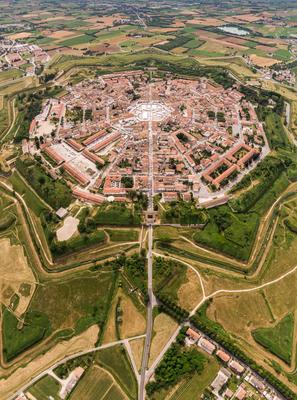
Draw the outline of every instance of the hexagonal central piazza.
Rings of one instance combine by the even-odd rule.
[[[132,112],[139,121],[154,121],[159,122],[166,118],[172,111],[168,106],[163,103],[159,101],[150,101],[146,102],[140,102],[133,107],[132,107],[130,111]]]

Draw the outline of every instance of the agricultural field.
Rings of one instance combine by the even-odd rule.
[[[106,371],[97,365],[96,365],[89,368],[85,373],[74,390],[69,399],[78,400],[83,398],[87,400],[104,399],[116,399],[123,400],[128,398],[122,391],[118,384],[114,380],[112,376]]]
[[[28,390],[29,394],[32,395],[37,399],[43,400],[47,400],[50,395],[54,400],[58,400],[60,398],[58,394],[60,387],[59,383],[53,378],[50,376],[46,376],[39,381]]]
[[[113,377],[120,387],[124,392],[128,398],[132,399],[136,398],[137,394],[137,385],[135,377],[131,366],[125,350],[121,345],[116,346],[111,349],[104,349],[96,353],[95,361],[103,368],[107,370]]]

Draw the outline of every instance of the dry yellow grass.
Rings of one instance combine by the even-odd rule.
[[[37,357],[32,361],[23,367],[21,367],[16,370],[6,379],[2,378],[0,381],[0,398],[2,399],[7,398],[32,379],[36,375],[50,367],[55,363],[63,359],[65,356],[78,353],[78,352],[92,348],[95,344],[98,338],[98,334],[99,330],[98,326],[94,325],[80,335],[72,338],[68,341],[61,342],[44,354]],[[7,371],[2,370],[2,374],[7,375]]]
[[[77,32],[65,30],[60,30],[58,31],[54,31],[46,35],[49,37],[55,39],[62,39],[68,37],[75,36],[79,36],[79,34]]]
[[[144,344],[145,339],[144,338],[140,338],[138,339],[137,339],[130,341],[130,344],[132,351],[135,363],[138,370],[140,370],[141,366],[142,356]]]
[[[25,39],[30,37],[33,35],[29,32],[21,32],[19,33],[13,34],[8,36],[9,39],[14,40]]]
[[[170,337],[174,332],[178,326],[177,322],[167,315],[163,313],[161,313],[155,318],[153,328],[154,332],[154,336],[151,345],[149,360],[149,366],[151,366],[154,361],[160,353]]]
[[[114,298],[109,312],[108,319],[105,330],[103,340],[103,344],[112,342],[117,340],[116,331],[115,317],[116,307],[118,296],[114,296],[116,297]]]
[[[263,80],[262,82],[262,86],[263,88],[268,90],[275,91],[285,97],[290,100],[297,101],[297,93],[281,85],[268,80]],[[293,105],[292,113],[296,112],[297,110],[297,105]]]
[[[251,77],[255,78],[259,75],[253,73],[249,68],[243,65],[240,65],[236,63],[232,62],[228,62],[226,58],[222,57],[222,58],[217,57],[219,58],[199,58],[199,60],[202,64],[207,65],[211,65],[225,67],[231,70],[235,73],[244,77]]]
[[[172,53],[177,54],[182,54],[186,52],[187,50],[185,48],[181,47],[176,47],[178,48],[174,48],[172,51]]]
[[[144,333],[146,328],[146,321],[144,317],[134,304],[130,297],[128,297],[121,289],[120,293],[121,299],[121,306],[123,314],[122,317],[122,323],[120,328],[121,336],[122,338],[126,338],[139,335]]]
[[[117,340],[116,329],[116,324],[115,320],[116,314],[116,308],[119,298],[122,298],[120,303],[122,311],[122,322],[120,326],[120,332],[121,338],[127,338],[145,333],[146,325],[146,321],[143,315],[142,315],[134,304],[130,297],[127,296],[122,289],[119,289],[116,295],[113,300],[108,318],[103,340],[103,343],[109,343]]]
[[[211,26],[215,27],[225,25],[225,22],[221,20],[214,18],[194,18],[196,19],[188,20],[187,22],[188,24],[201,25]]]
[[[0,271],[1,281],[0,301],[9,306],[11,296],[15,293],[19,293],[20,300],[15,312],[19,315],[25,312],[28,306],[35,288],[35,278],[33,273],[29,266],[22,246],[20,245],[11,245],[9,238],[4,238],[0,240],[0,252],[1,256]],[[19,292],[20,287],[22,283],[27,283],[31,285],[30,295],[26,297],[21,295]]]
[[[209,307],[208,312],[209,317],[222,324],[225,329],[238,337],[240,337],[249,341],[253,340],[250,332],[256,328],[268,326],[272,318],[263,296],[260,292],[252,292],[247,294],[235,294],[226,295],[215,298]]]
[[[280,61],[276,59],[259,56],[255,54],[251,54],[250,57],[250,58],[253,63],[254,64],[261,67],[269,67],[278,63],[280,63]]]
[[[297,279],[297,272],[291,275],[278,282],[277,286],[273,286],[269,287],[265,290],[266,296],[271,306],[273,313],[276,318],[281,319],[289,312],[294,312],[297,308],[297,299],[296,295]]]
[[[202,292],[200,282],[198,277],[196,273],[191,269],[187,269],[187,281],[179,288],[178,293],[178,297],[181,307],[189,311],[191,311],[197,304],[202,297]]]

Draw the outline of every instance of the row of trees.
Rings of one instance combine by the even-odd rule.
[[[156,297],[160,304],[159,305],[159,310],[169,315],[180,323],[184,322],[189,316],[189,314],[186,310],[179,306],[168,296],[157,291],[156,296]]]

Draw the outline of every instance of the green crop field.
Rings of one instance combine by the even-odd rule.
[[[48,400],[50,397],[55,400],[59,400],[60,398],[58,394],[58,393],[60,389],[60,385],[54,378],[50,376],[46,376],[40,380],[31,387],[28,390],[29,393],[33,395],[36,399],[41,400]]]
[[[59,45],[62,46],[69,47],[87,43],[91,42],[95,40],[95,37],[87,34],[85,34],[80,36],[79,36],[65,40],[61,42],[59,42]]]
[[[132,400],[137,397],[137,384],[136,379],[129,361],[126,354],[123,346],[119,345],[110,349],[104,349],[96,353],[96,360],[101,366],[109,371],[113,376],[120,386]]]
[[[269,351],[280,358],[288,364],[290,364],[293,348],[293,338],[294,322],[294,318],[293,314],[289,314],[281,320],[278,324],[273,327],[269,328],[260,328],[252,332],[253,337],[255,340]]]
[[[104,370],[99,368],[96,366],[91,366],[87,371],[81,379],[73,392],[70,397],[71,400],[78,400],[82,399],[87,400],[99,400],[104,398],[109,391],[113,385],[113,381],[111,377]]]

